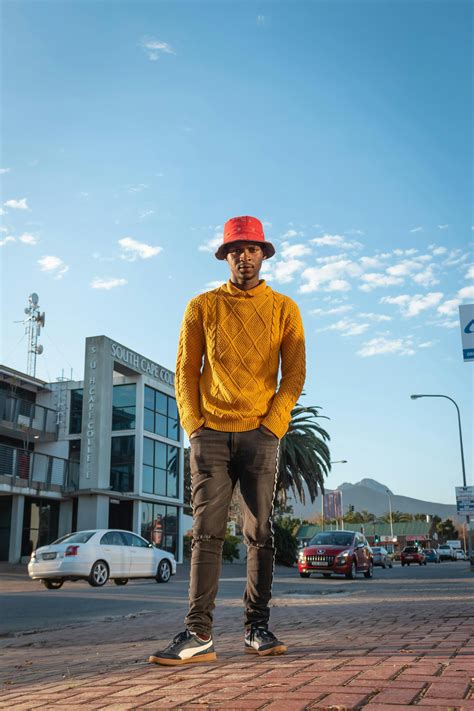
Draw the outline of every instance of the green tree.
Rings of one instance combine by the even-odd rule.
[[[276,496],[279,507],[285,507],[289,491],[304,504],[306,500],[306,489],[312,504],[319,493],[324,493],[324,476],[328,474],[331,469],[329,446],[325,443],[330,440],[330,435],[317,423],[320,418],[330,419],[319,414],[320,406],[311,406],[307,407],[297,404],[291,414],[291,420],[288,431],[281,441]]]
[[[288,566],[292,566],[296,560],[298,547],[294,529],[296,519],[282,517],[277,519],[274,523],[275,558],[276,562]]]

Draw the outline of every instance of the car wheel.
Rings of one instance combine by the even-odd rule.
[[[405,563],[402,562],[401,565],[403,568],[405,565]]]
[[[310,573],[308,572],[300,572],[300,577],[304,578],[308,578],[310,577]]]
[[[370,561],[369,568],[365,573],[364,571],[364,576],[366,579],[370,579],[373,578],[373,563],[374,562]]]
[[[171,576],[171,566],[168,560],[164,559],[159,563],[156,575],[156,581],[159,583],[164,583],[169,581]]]
[[[122,586],[127,584],[128,583],[128,579],[124,578],[116,578],[115,580],[114,578],[114,583],[119,586]]]
[[[385,569],[386,569],[386,564],[384,563],[382,563],[382,568]]]
[[[355,579],[356,577],[357,571],[357,567],[356,562],[353,558],[350,571],[346,574],[346,578],[351,579]]]
[[[393,567],[393,563],[391,561],[389,565],[390,569],[394,568]]]
[[[329,578],[331,577],[331,573],[323,573],[323,577],[325,578]]]
[[[104,585],[107,581],[109,577],[109,570],[107,565],[104,560],[99,560],[94,563],[91,570],[88,580],[89,584],[94,587],[100,587]]]
[[[48,580],[44,579],[46,580],[42,580],[44,586],[49,590],[57,589],[61,588],[64,582],[63,580]]]

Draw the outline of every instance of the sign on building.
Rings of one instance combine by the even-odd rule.
[[[467,514],[474,513],[474,486],[470,486],[466,487],[455,487],[456,495],[457,512]]]
[[[464,361],[474,361],[474,304],[470,304],[466,305],[460,305],[459,310],[461,331],[463,354]]]

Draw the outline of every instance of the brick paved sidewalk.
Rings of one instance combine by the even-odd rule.
[[[106,709],[116,711],[132,709],[205,709],[287,711],[310,709],[336,709],[399,710],[416,706],[439,710],[474,711],[474,640],[474,612],[471,599],[465,602],[405,599],[389,605],[376,599],[366,601],[362,594],[339,600],[275,598],[271,625],[288,644],[290,653],[276,658],[247,657],[243,652],[240,600],[221,601],[216,613],[215,641],[219,661],[200,666],[190,664],[176,669],[146,664],[146,655],[165,644],[182,626],[182,610],[163,619],[159,614],[145,614],[1,640],[2,691],[0,708],[21,711],[32,709]]]

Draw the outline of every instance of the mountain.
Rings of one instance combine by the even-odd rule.
[[[392,511],[399,511],[413,514],[422,513],[440,516],[442,519],[451,518],[457,518],[456,505],[443,504],[421,500],[405,496],[393,494],[387,486],[369,478],[365,478],[355,484],[345,482],[336,488],[342,492],[344,512],[347,512],[350,506],[354,506],[355,511],[365,510],[377,516],[381,516],[389,511],[389,496],[386,491],[389,490]],[[295,516],[306,519],[310,518],[321,513],[321,498],[317,497],[314,504],[308,503],[304,506],[292,499],[288,501],[293,507]]]

